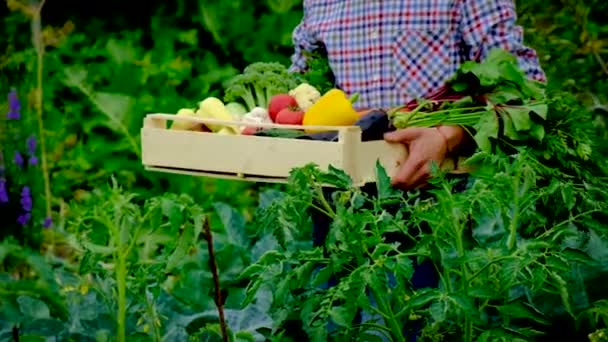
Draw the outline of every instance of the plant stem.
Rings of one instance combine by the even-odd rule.
[[[514,191],[514,195],[513,212],[510,225],[509,226],[509,235],[507,245],[509,251],[513,250],[515,246],[517,229],[519,218],[519,210],[520,200],[519,191],[521,174],[521,170],[519,168],[513,182]]]
[[[210,266],[214,281],[215,295],[216,306],[218,310],[220,325],[222,336],[224,342],[228,342],[230,340],[228,339],[227,326],[225,320],[223,306],[223,300],[222,296],[218,271],[214,252],[212,235],[208,218],[203,218],[204,222],[203,223],[204,232],[208,247],[209,259]]]
[[[386,302],[375,289],[371,285],[370,290],[377,303],[379,310],[385,314],[383,315],[387,325],[391,331],[391,335],[392,335],[395,341],[404,342],[406,341],[403,335],[403,330],[400,325],[390,306]]]
[[[121,249],[122,243],[117,247],[116,270],[115,269],[116,275],[118,298],[117,333],[117,342],[124,342],[126,339],[126,275],[127,271],[126,262],[126,256]]]
[[[320,185],[316,184],[315,185],[315,191],[317,195],[319,201],[321,205],[325,208],[326,214],[327,215],[331,218],[335,218],[336,214],[335,212],[329,203],[325,198],[322,187]]]
[[[456,239],[456,246],[459,258],[464,259],[465,254],[464,241],[464,234],[465,226],[457,217],[453,217],[450,221],[452,222],[452,229]],[[466,263],[462,262],[460,266],[462,278],[462,288],[466,296],[468,294],[469,284],[470,280]],[[472,342],[472,334],[473,326],[472,321],[468,315],[466,315],[464,325],[464,342]],[[454,208],[457,206],[454,200],[451,190],[445,183],[443,187],[449,202],[447,208]]]
[[[44,132],[43,113],[43,72],[44,50],[44,42],[42,38],[41,25],[41,11],[46,0],[42,0],[34,13],[34,16],[32,20],[32,37],[37,56],[37,73],[36,71],[37,81],[36,100],[35,105],[36,109],[38,126],[41,156],[41,166],[43,175],[46,206],[46,217],[50,217],[51,213],[51,200],[50,179],[46,151],[46,141]]]

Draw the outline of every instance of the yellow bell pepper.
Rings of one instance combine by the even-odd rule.
[[[305,112],[302,125],[307,126],[349,126],[354,124],[359,119],[359,115],[352,105],[352,100],[350,100],[342,90],[336,89],[332,89],[328,91]],[[306,130],[307,133],[318,132],[318,130]]]

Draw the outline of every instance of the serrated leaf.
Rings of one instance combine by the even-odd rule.
[[[566,185],[561,188],[561,195],[565,206],[568,210],[572,210],[574,207],[576,203],[576,199],[574,195],[573,189],[571,185]]]
[[[183,206],[178,202],[171,198],[161,198],[161,208],[162,214],[168,218],[172,229],[175,233],[179,230],[181,225],[183,221]]]
[[[498,307],[498,311],[503,315],[507,317],[518,319],[529,319],[541,324],[550,324],[549,320],[538,310],[528,304],[519,301],[506,304]]]
[[[499,126],[498,125],[498,120],[496,119],[494,111],[488,111],[482,115],[479,122],[475,127],[477,132],[474,138],[478,146],[481,151],[491,153],[492,151],[492,145],[491,138],[497,139]]]
[[[322,183],[326,183],[334,186],[340,189],[345,189],[349,188],[352,184],[352,178],[343,170],[337,168],[330,164],[327,172],[320,175],[319,180]]]
[[[391,180],[387,173],[385,169],[382,165],[378,159],[376,162],[376,183],[377,193],[378,199],[384,199],[391,198],[399,196],[399,192],[391,185]]]

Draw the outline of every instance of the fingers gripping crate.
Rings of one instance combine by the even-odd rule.
[[[209,132],[177,130],[168,129],[168,121],[187,121],[203,124],[215,124],[239,126],[253,125],[249,123],[187,117],[181,117],[171,114],[149,114],[145,117],[141,133],[142,151],[142,162],[147,170],[228,179],[236,179],[260,182],[286,182],[292,169],[311,163],[318,165],[321,170],[327,170],[329,165],[343,170],[350,175],[355,186],[359,186],[376,181],[376,161],[380,162],[389,175],[393,174],[406,155],[406,148],[400,144],[391,144],[384,141],[361,141],[361,128],[357,126],[342,126],[338,127],[267,124],[255,124],[256,127],[268,128],[330,130],[338,132],[338,141],[326,141],[247,135],[226,135]]]

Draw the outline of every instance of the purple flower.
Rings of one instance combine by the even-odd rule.
[[[0,203],[7,203],[9,202],[8,193],[6,187],[6,180],[4,179],[0,179]]]
[[[31,215],[30,213],[26,213],[21,215],[17,218],[17,222],[21,225],[23,226],[27,224],[31,217]]]
[[[29,165],[37,165],[38,163],[38,158],[35,156],[31,156],[28,161]]]
[[[26,141],[26,143],[28,154],[33,155],[35,154],[36,148],[36,137],[32,135],[33,136],[28,137],[28,138]]]
[[[7,118],[13,120],[18,120],[20,119],[20,115],[21,105],[17,95],[17,93],[15,89],[14,89],[9,92],[8,97],[9,110],[7,114]]]
[[[26,212],[30,212],[32,209],[32,201],[31,194],[30,190],[28,186],[24,186],[21,193],[21,203],[22,207]]]
[[[23,167],[24,162],[24,158],[23,157],[19,151],[15,151],[14,161],[16,165],[20,168]]]
[[[48,228],[51,227],[52,223],[52,218],[50,217],[46,217],[44,221],[43,222],[43,226],[44,228]]]

